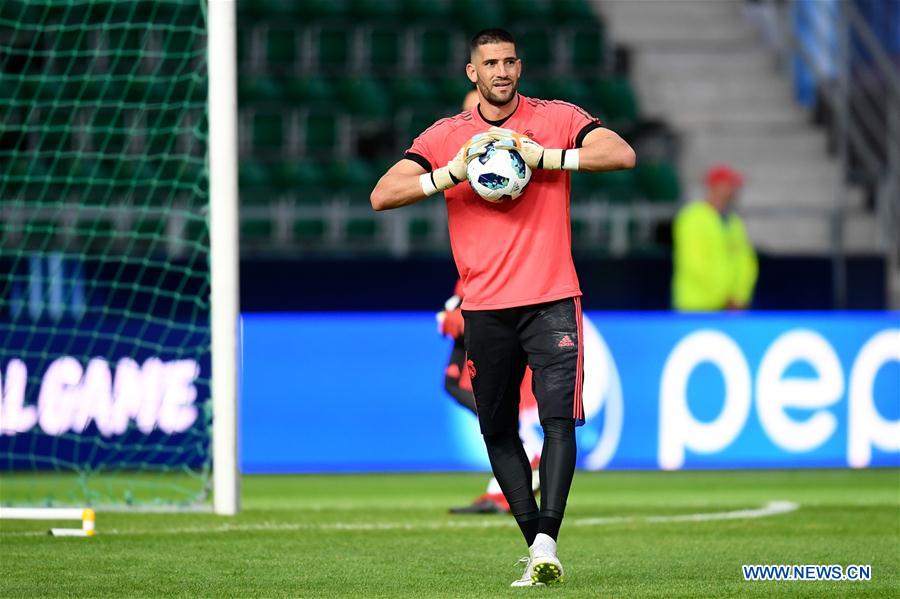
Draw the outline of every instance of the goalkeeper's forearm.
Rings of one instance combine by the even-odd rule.
[[[404,159],[393,166],[378,182],[370,195],[370,201],[374,210],[378,211],[397,208],[415,203],[427,197],[422,187],[420,176],[426,171],[415,162]]]

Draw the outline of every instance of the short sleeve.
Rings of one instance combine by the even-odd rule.
[[[441,162],[437,157],[438,148],[440,147],[437,137],[437,132],[440,128],[435,125],[430,127],[418,135],[413,141],[409,149],[405,152],[404,157],[411,160],[415,161],[428,171],[432,171],[439,167]]]
[[[567,134],[568,148],[580,148],[587,134],[596,129],[602,127],[602,122],[580,107],[573,104],[565,103],[564,105],[570,114],[568,136]]]

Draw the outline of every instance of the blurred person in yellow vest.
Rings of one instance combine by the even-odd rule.
[[[692,202],[680,210],[673,225],[674,269],[672,292],[673,307],[680,311],[745,310],[751,303],[758,272],[757,256],[749,240],[742,220],[733,209],[743,182],[742,174],[727,165],[716,165],[709,169],[705,179],[707,194],[705,200]]]

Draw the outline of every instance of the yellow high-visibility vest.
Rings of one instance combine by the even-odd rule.
[[[741,306],[749,306],[758,274],[758,263],[756,254],[747,236],[743,222],[736,213],[722,215],[706,201],[697,201],[689,204],[680,210],[673,225],[674,269],[672,288],[673,308],[682,311],[711,311],[724,309],[729,301]]]

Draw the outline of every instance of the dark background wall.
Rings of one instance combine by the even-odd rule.
[[[241,261],[241,307],[244,312],[297,311],[438,310],[452,291],[457,272],[449,256],[445,259],[363,259],[351,261],[255,259]],[[593,258],[584,257],[576,259],[586,310],[665,310],[669,308],[669,291],[672,267],[669,257]],[[775,257],[760,255],[760,272],[754,310],[834,310],[832,287],[832,262],[825,257]],[[876,310],[885,308],[884,260],[879,257],[851,257],[847,265],[847,309]]]

